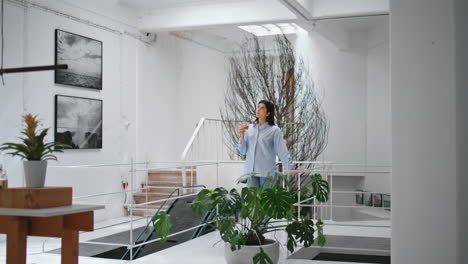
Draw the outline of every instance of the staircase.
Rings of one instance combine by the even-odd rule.
[[[176,189],[183,186],[182,176],[183,172],[182,168],[176,168],[178,169],[166,170],[152,170],[148,172],[148,182],[142,184],[142,192],[134,193],[133,197],[135,202],[135,206],[133,210],[133,214],[139,216],[153,216],[163,202],[159,202],[147,205],[138,206],[138,204],[164,199],[168,198],[171,193]],[[186,169],[186,186],[196,185],[196,174],[197,176],[196,168],[192,167]],[[172,194],[172,198],[183,194],[182,188],[179,192],[176,191]],[[161,210],[165,210],[169,207],[172,201],[166,201],[166,203]],[[187,194],[194,191],[191,189],[186,189]],[[193,176],[193,183],[192,180],[192,174]],[[151,210],[145,210],[146,208]]]

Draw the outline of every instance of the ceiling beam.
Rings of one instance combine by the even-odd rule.
[[[328,19],[355,17],[381,15],[389,15],[389,0],[310,0],[279,0],[282,4],[297,16],[299,20],[314,21]]]
[[[273,23],[297,20],[297,16],[283,5],[276,1],[266,0],[256,0],[258,1],[240,2],[233,2],[185,6],[184,7],[160,9],[151,11],[146,14],[139,20],[138,25],[139,30],[146,32],[177,31],[206,28],[223,25],[239,25],[254,24]]]
[[[307,21],[313,20],[313,14],[311,9],[311,5],[307,4],[303,1],[295,0],[279,0],[282,4],[292,12],[300,19],[305,20],[309,20]]]

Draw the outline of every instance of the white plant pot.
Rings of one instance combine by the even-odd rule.
[[[47,161],[33,161],[25,160],[24,162],[23,160],[24,174],[26,187],[39,188],[44,187],[46,173],[47,167]]]
[[[231,251],[230,244],[226,243],[225,246],[225,259],[228,264],[253,264],[253,257],[260,252],[260,246],[242,246],[240,250]],[[267,239],[266,241],[272,243],[265,245],[261,246],[266,254],[269,256],[273,263],[273,264],[277,264],[279,259],[279,242],[277,241]]]

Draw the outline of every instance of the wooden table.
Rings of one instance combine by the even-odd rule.
[[[78,264],[79,242],[79,231],[94,231],[94,217],[93,210],[104,209],[104,206],[98,205],[74,204],[74,205],[36,209],[0,208],[0,233],[7,234],[7,264],[26,264],[26,248],[28,235],[35,236],[62,237],[61,261],[64,264]]]

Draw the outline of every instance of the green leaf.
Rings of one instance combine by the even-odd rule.
[[[263,189],[262,188],[252,187],[245,187],[241,190],[242,208],[241,206],[240,217],[243,218],[255,219],[257,215],[258,216],[263,215],[264,213],[261,203],[261,194],[263,193]]]
[[[232,241],[232,237],[234,233],[234,228],[236,224],[234,220],[221,220],[219,224],[219,229],[221,237],[225,242],[229,243]]]
[[[320,174],[315,174],[311,177],[312,179],[312,191],[317,200],[321,202],[325,202],[328,201],[329,194],[330,190],[329,183],[325,180],[323,180]]]
[[[279,186],[275,186],[272,188],[266,189],[263,193],[261,199],[261,203],[264,209],[270,217],[277,219],[282,219],[284,218],[289,219],[292,217],[293,209],[293,205],[295,201],[294,197],[294,193],[287,191]]]
[[[260,252],[253,257],[253,263],[256,264],[273,264],[273,262],[270,258],[264,251],[262,247],[260,247]]]
[[[161,239],[162,242],[167,241],[168,234],[172,224],[170,221],[169,217],[165,211],[160,211],[159,213],[154,216],[152,220],[154,228],[158,235]]]
[[[200,216],[201,215],[212,209],[214,207],[213,202],[209,199],[209,195],[211,191],[207,189],[203,189],[197,194],[197,198],[193,200],[191,207],[193,212],[197,212]]]
[[[301,243],[303,243],[304,247],[310,247],[314,242],[314,225],[313,220],[307,219],[302,221],[296,221],[290,224],[286,227],[286,231],[288,235],[288,241],[287,246],[289,251],[292,252],[297,245],[296,239]]]
[[[213,201],[213,205],[218,207],[218,215],[221,216],[227,217],[231,216],[235,214],[237,208],[240,208],[241,202],[241,198],[237,190],[233,188],[229,193],[225,188],[219,187],[212,191],[209,198]]]
[[[280,185],[282,181],[283,182],[284,182],[285,187],[290,190],[292,186],[289,181],[287,175],[285,175],[285,174],[281,172],[277,172],[277,174],[276,174],[280,180]]]
[[[230,238],[230,245],[231,251],[235,251],[237,248],[237,250],[241,248],[241,247],[244,243],[244,237],[243,233],[242,233],[237,230],[235,230],[232,234]]]
[[[316,224],[317,232],[317,237],[319,246],[323,247],[325,245],[326,241],[325,237],[323,233],[323,222],[320,220],[318,220]]]
[[[293,252],[297,245],[297,243],[293,236],[289,233],[288,234],[287,243],[287,247],[290,252]]]
[[[67,145],[55,142],[45,143],[44,144],[44,140],[50,128],[46,128],[41,131],[34,130],[34,134],[28,133],[28,122],[25,128],[20,132],[26,137],[20,137],[21,143],[5,143],[1,145],[0,150],[14,150],[13,152],[7,153],[14,156],[18,156],[24,159],[29,160],[55,160],[57,159],[55,155],[51,155],[51,153],[56,152],[63,152],[58,149],[54,149],[54,147],[70,147]]]

